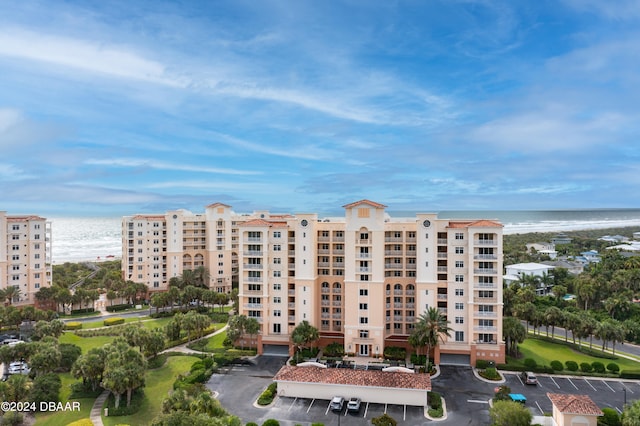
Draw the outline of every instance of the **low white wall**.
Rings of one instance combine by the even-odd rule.
[[[378,388],[349,385],[311,383],[301,383],[278,381],[278,394],[282,396],[322,399],[330,400],[333,396],[341,396],[348,400],[350,397],[359,397],[364,402],[396,404],[400,405],[423,406],[427,405],[427,390]]]

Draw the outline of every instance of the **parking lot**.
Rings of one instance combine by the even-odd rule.
[[[402,425],[426,425],[435,423],[424,417],[423,407],[368,403],[362,402],[360,413],[346,413],[346,405],[339,414],[329,409],[329,400],[299,398],[279,396],[271,407],[259,408],[253,405],[259,395],[272,381],[272,377],[284,363],[286,358],[268,357],[259,357],[247,365],[236,365],[224,370],[219,374],[214,374],[206,386],[218,394],[218,398],[227,409],[245,422],[254,421],[260,424],[270,418],[278,419],[283,426],[307,425],[313,422],[320,422],[326,425],[371,425],[371,419],[386,412]],[[527,398],[526,405],[536,415],[552,412],[552,405],[546,393],[579,394],[587,395],[601,408],[610,407],[620,412],[623,408],[625,400],[629,403],[640,398],[640,381],[624,380],[625,381],[565,376],[538,375],[538,385],[525,385],[517,373],[503,373],[512,393],[521,393]],[[447,407],[448,419],[437,423],[441,425],[485,425],[489,423],[489,402],[497,385],[476,379],[470,367],[452,366],[441,366],[441,375],[432,381],[434,391],[439,392],[444,398]],[[341,395],[346,398],[358,395]]]
[[[329,406],[330,401],[326,400],[299,398],[279,397],[274,405],[270,410],[275,417],[276,413],[280,418],[302,423],[311,421],[324,423],[326,425],[370,425],[373,418],[381,415],[385,412],[402,424],[420,425],[429,421],[424,417],[424,411],[422,407],[369,403],[363,402],[359,413],[349,413],[346,409],[346,404],[340,412],[331,411]]]
[[[640,385],[639,381],[626,380],[622,381],[597,378],[588,378],[554,375],[537,375],[538,385],[525,385],[519,374],[505,373],[506,385],[510,387],[513,393],[522,393],[527,399],[526,404],[536,416],[545,413],[551,413],[552,405],[546,394],[551,393],[588,395],[600,408],[609,407],[621,412],[626,401],[629,403],[640,398]]]

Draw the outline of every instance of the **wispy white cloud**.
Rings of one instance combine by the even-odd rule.
[[[139,168],[149,168],[161,170],[167,170],[191,172],[219,174],[240,175],[259,175],[263,173],[259,171],[221,168],[199,166],[187,164],[180,164],[163,161],[146,159],[124,158],[114,158],[112,159],[89,159],[84,162],[88,165],[98,165],[112,167]]]
[[[97,41],[89,41],[29,31],[19,28],[5,28],[0,31],[0,55],[25,59],[73,68],[84,71],[116,77],[136,80],[176,87],[185,87],[189,84],[188,80],[169,75],[166,66],[159,62],[148,59],[125,46],[116,46]]]

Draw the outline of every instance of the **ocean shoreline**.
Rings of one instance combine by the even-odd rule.
[[[581,223],[569,224],[550,221],[527,224],[508,225],[504,225],[503,235],[509,235],[543,233],[568,233],[577,231],[603,230],[603,237],[605,235],[604,231],[610,229],[631,229],[635,228],[636,232],[640,232],[640,218],[639,220]],[[52,264],[55,265],[61,265],[65,263],[81,263],[88,262],[97,263],[122,259],[122,255],[117,255],[113,253],[106,253],[92,258],[88,257],[70,257],[59,259],[54,258]],[[112,251],[116,251],[114,246]]]

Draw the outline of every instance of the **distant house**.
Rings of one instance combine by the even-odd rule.
[[[600,408],[593,402],[589,396],[585,395],[561,394],[547,393],[548,398],[551,400],[553,408],[552,415],[555,425],[560,426],[597,426],[598,422],[598,417],[604,414]]]
[[[600,262],[601,260],[598,251],[594,250],[588,250],[590,251],[581,252],[581,255],[576,257],[575,260],[579,261],[585,264],[596,263]]]
[[[544,243],[532,243],[525,245],[528,251],[534,250],[540,254],[549,256],[550,259],[556,259],[557,255],[557,251],[555,249],[555,245],[552,243],[542,242]]]
[[[556,260],[552,261],[545,261],[542,263],[552,266],[556,268],[562,268],[568,270],[569,273],[573,275],[578,275],[584,271],[584,264],[581,262],[565,260]]]
[[[640,232],[634,232],[633,235],[633,239],[640,240]]]
[[[607,247],[607,250],[617,250],[625,252],[636,252],[640,251],[640,242],[636,241],[632,241],[626,244],[623,244]]]
[[[569,236],[564,233],[560,233],[551,239],[551,243],[555,245],[570,244],[572,240]]]
[[[520,281],[523,277],[532,275],[540,278],[546,275],[549,275],[554,268],[554,266],[540,263],[534,263],[522,263],[505,266],[506,273],[503,275],[503,279],[508,286],[511,283]],[[547,294],[549,289],[544,286],[545,284],[539,283],[536,293],[542,295]]]

